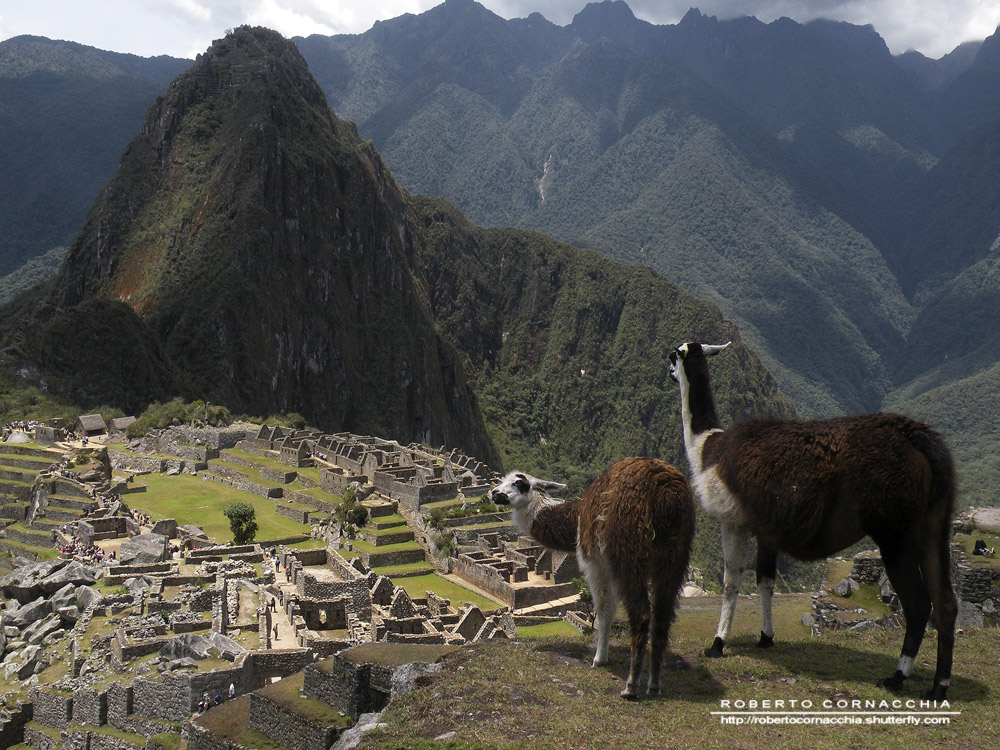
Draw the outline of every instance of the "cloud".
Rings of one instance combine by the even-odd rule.
[[[377,21],[408,13],[420,14],[443,0],[223,0],[49,0],[42,2],[6,3],[0,23],[0,39],[19,34],[32,34],[81,42],[105,49],[148,55],[167,54],[192,57],[205,49],[228,29],[245,24],[266,25],[287,36],[365,32]],[[914,48],[931,57],[941,57],[963,41],[985,39],[1000,25],[1000,4],[990,0],[765,0],[627,0],[636,16],[656,24],[677,24],[692,4],[722,20],[750,14],[767,23],[785,15],[803,24],[819,17],[873,26],[895,54]],[[582,10],[588,0],[480,0],[486,7],[504,18],[525,17],[537,11],[556,24],[566,25]]]

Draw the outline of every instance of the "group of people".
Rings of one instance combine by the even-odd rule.
[[[39,423],[38,421],[32,420],[21,420],[8,423],[3,427],[6,433],[15,431],[32,432]]]
[[[225,699],[221,693],[216,695],[214,699],[209,697],[208,692],[205,692],[201,700],[198,705],[198,713],[202,714],[209,710],[211,707],[221,705]],[[230,683],[228,690],[228,700],[233,700],[236,696],[236,691],[234,683]]]
[[[995,547],[987,547],[983,540],[977,540],[975,543],[972,554],[975,556],[995,557]]]
[[[117,561],[114,549],[107,553],[100,547],[95,544],[87,546],[82,544],[79,536],[74,536],[69,544],[60,545],[60,553],[71,555],[91,564],[98,565],[105,567]]]

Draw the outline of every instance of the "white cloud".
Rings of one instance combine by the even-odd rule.
[[[166,54],[188,57],[203,51],[228,28],[248,23],[272,27],[287,36],[365,32],[375,22],[408,13],[418,14],[438,4],[441,0],[241,0],[55,0],[31,1],[5,3],[0,25],[0,39],[19,34],[32,34],[76,41],[106,49],[147,55]],[[873,26],[895,54],[914,47],[930,57],[940,57],[964,41],[985,39],[1000,25],[1000,3],[991,0],[759,0],[627,0],[637,17],[659,24],[675,24],[693,4],[706,14],[725,19],[751,14],[766,23],[784,15],[802,23],[821,17]],[[504,18],[524,17],[537,10],[554,23],[567,25],[589,0],[482,0],[484,5]]]

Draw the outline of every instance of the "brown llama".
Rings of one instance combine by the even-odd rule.
[[[680,386],[684,441],[695,487],[705,512],[721,522],[724,559],[724,600],[715,639],[706,656],[721,656],[729,635],[751,535],[758,537],[757,578],[762,610],[761,648],[771,646],[774,634],[771,607],[778,551],[803,560],[825,559],[868,535],[879,546],[887,575],[901,602],[907,626],[895,674],[879,681],[879,685],[898,691],[910,675],[933,607],[939,635],[935,681],[924,697],[944,701],[950,681],[957,605],[950,578],[950,528],[955,492],[954,464],[949,450],[937,432],[902,415],[877,413],[818,421],[753,420],[721,430],[710,386],[707,358],[728,347],[687,342],[670,354],[670,375]]]
[[[647,694],[659,695],[662,660],[688,564],[695,517],[693,495],[686,477],[673,466],[655,459],[633,457],[618,461],[593,482],[578,500],[559,500],[547,493],[565,488],[562,484],[540,480],[522,473],[512,472],[490,494],[494,503],[512,507],[512,522],[517,529],[550,549],[576,552],[593,597],[598,626],[597,647],[592,666],[607,664],[610,631],[619,599],[628,612],[631,641],[631,658],[628,678],[620,696],[636,700],[647,637],[650,641],[650,662]]]

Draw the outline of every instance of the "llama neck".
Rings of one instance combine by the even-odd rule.
[[[682,376],[679,380],[681,401],[683,434],[687,456],[693,470],[700,471],[702,462],[701,449],[708,433],[719,430],[721,426],[716,412],[706,360],[702,357],[690,362],[686,360],[683,365]]]
[[[579,516],[578,501],[556,501],[551,498],[546,498],[547,502],[535,504],[534,502],[526,509],[519,511],[515,510],[512,519],[520,531],[532,537],[535,541],[549,549],[568,552],[576,551]]]

